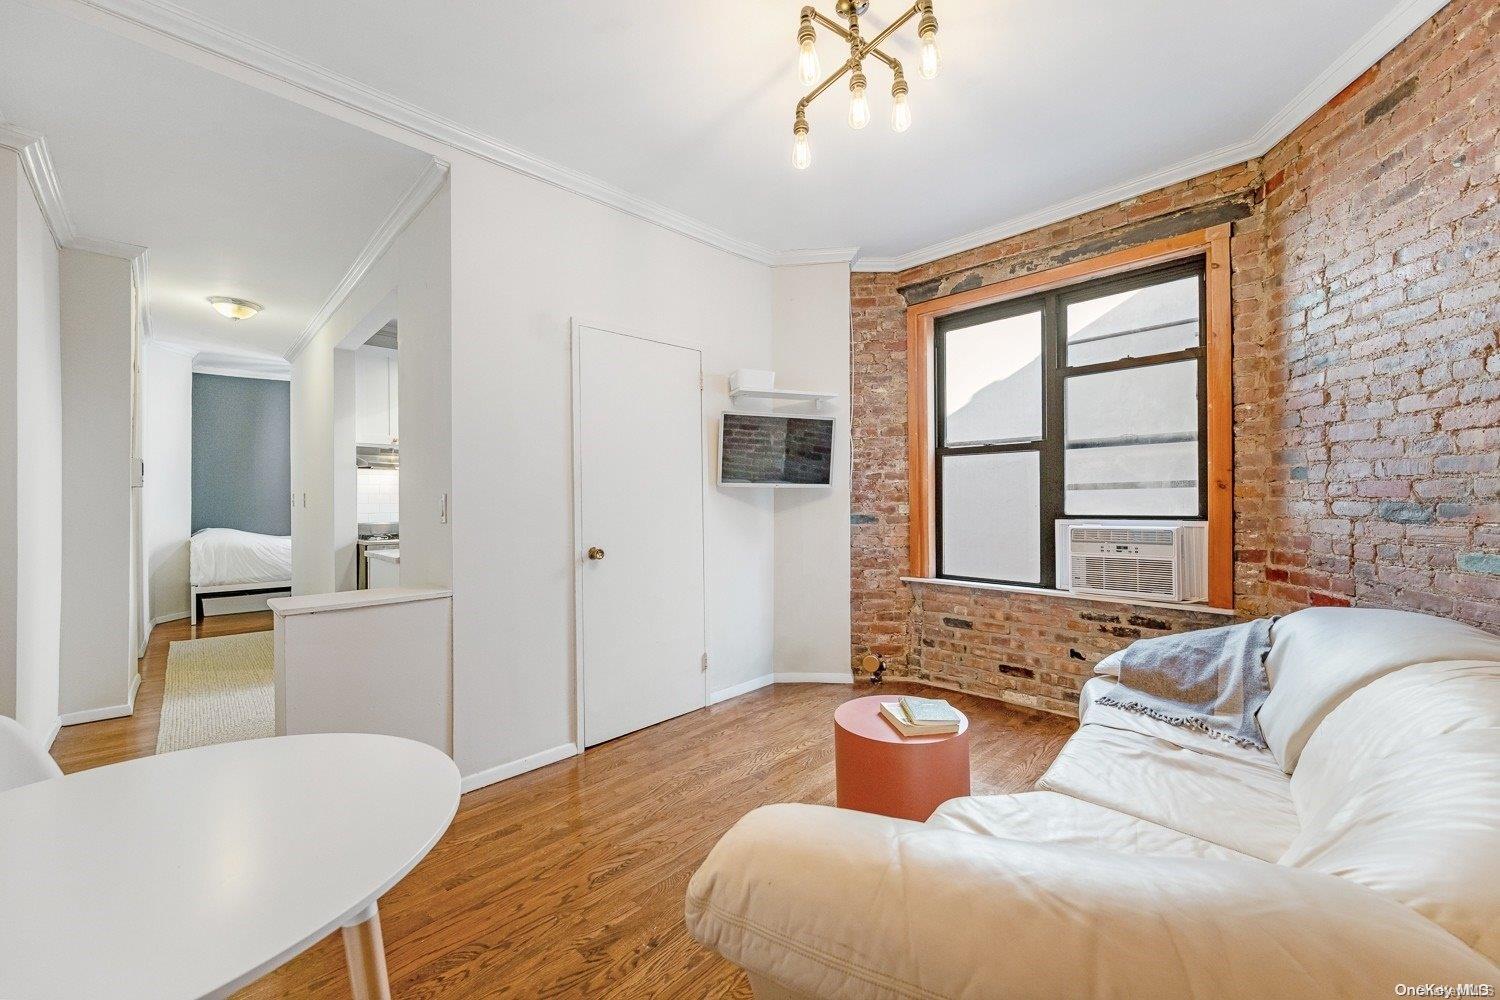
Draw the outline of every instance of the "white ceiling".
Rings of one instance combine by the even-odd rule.
[[[79,235],[149,247],[149,300],[153,336],[214,353],[280,359],[309,323],[385,218],[430,160],[429,156],[65,16],[0,0],[0,117],[46,138],[66,208]],[[266,306],[263,314],[236,324],[214,313],[204,297],[216,294],[248,298]]]
[[[356,6],[331,0],[175,0],[89,0],[88,5],[203,39],[233,38],[238,51],[314,76],[327,70],[535,158],[583,174],[582,187],[598,182],[657,205],[735,240],[775,252],[855,246],[863,259],[900,257],[972,233],[976,239],[1077,211],[1259,152],[1327,99],[1446,0],[1004,0],[936,0],[944,70],[935,82],[910,76],[915,125],[903,136],[888,130],[885,68],[870,67],[876,120],[861,133],[846,127],[844,90],[833,89],[811,109],[814,166],[804,173],[789,166],[792,109],[801,91],[794,72],[798,0],[716,3],[699,0],[605,3],[595,0],[500,0],[415,4],[407,0],[368,0]],[[873,31],[901,8],[903,0],[873,0],[866,23]],[[905,28],[888,47],[912,67],[914,34]],[[843,53],[826,34],[819,43],[826,69]]]

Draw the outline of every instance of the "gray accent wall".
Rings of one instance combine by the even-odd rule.
[[[290,387],[287,381],[193,373],[192,398],[192,531],[219,526],[272,535],[290,535]]]

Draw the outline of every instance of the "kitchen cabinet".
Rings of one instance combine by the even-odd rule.
[[[397,352],[384,348],[365,346],[356,350],[355,369],[355,436],[357,444],[366,445],[391,446],[399,443],[398,369]]]

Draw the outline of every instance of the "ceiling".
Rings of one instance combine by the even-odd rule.
[[[936,0],[944,69],[934,82],[909,74],[915,125],[902,136],[887,128],[886,70],[870,68],[874,123],[860,133],[846,127],[844,90],[832,89],[810,110],[814,163],[805,173],[790,167],[792,109],[801,92],[794,71],[798,0],[654,0],[650,4],[568,0],[417,4],[404,0],[367,0],[357,6],[332,0],[89,0],[87,5],[178,32],[212,48],[229,37],[252,62],[278,61],[302,77],[335,74],[466,134],[481,133],[531,170],[573,172],[566,181],[618,201],[652,203],[650,214],[775,253],[821,248],[857,248],[862,261],[892,261],[954,248],[954,238],[972,233],[971,243],[1111,201],[1260,152],[1360,73],[1445,0],[1125,0]],[[872,0],[866,27],[879,28],[900,8],[901,0]],[[914,32],[904,28],[888,47],[910,67],[915,60]],[[825,33],[819,42],[825,69],[843,53]]]
[[[420,4],[402,0],[259,0],[0,0],[0,117],[46,136],[76,229],[90,237],[149,246],[152,323],[156,336],[213,352],[278,359],[294,345],[391,210],[431,161],[426,155],[196,65],[239,65],[340,100],[758,260],[850,259],[870,269],[903,267],[1121,199],[1264,151],[1447,0],[1126,0],[936,0],[944,71],[932,82],[909,73],[914,124],[903,136],[889,131],[886,69],[870,66],[874,122],[860,133],[847,128],[842,84],[810,108],[814,165],[801,173],[790,166],[792,109],[802,90],[794,75],[799,1],[600,3],[596,0]],[[207,309],[208,294],[248,297],[268,307],[256,319],[234,324]],[[905,28],[886,47],[914,68],[915,35]],[[872,0],[866,33],[884,26],[899,0]],[[819,43],[825,69],[843,54],[825,32]]]
[[[44,136],[75,232],[91,238],[149,247],[148,295],[153,337],[217,355],[256,357],[279,363],[403,195],[431,161],[426,155],[60,14],[0,0],[0,119]],[[250,298],[266,307],[258,317],[237,323],[219,316],[204,300],[209,294]]]

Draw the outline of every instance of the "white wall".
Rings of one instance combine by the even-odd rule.
[[[727,403],[725,373],[739,367],[769,368],[772,358],[772,271],[543,183],[456,153],[452,171],[452,420],[455,757],[466,776],[568,747],[574,737],[574,570],[577,542],[572,536],[570,319],[577,317],[610,328],[701,348],[707,381],[704,402],[705,466],[712,469],[714,428]],[[709,489],[705,514],[711,690],[719,690],[767,674],[772,670],[773,515],[770,491]],[[406,431],[408,374],[403,333],[402,422]],[[403,467],[403,513],[409,508]]]
[[[153,340],[145,345],[145,368],[142,389],[142,449],[145,471],[142,499],[149,596],[148,612],[152,621],[158,622],[188,615],[189,541],[191,533],[192,353]]]
[[[451,272],[451,195],[446,186],[408,227],[394,248],[399,258],[398,310],[399,434],[401,454],[399,497],[401,544],[400,581],[404,587],[449,587],[452,583],[452,525],[440,518],[441,497],[452,492],[452,360],[450,345],[452,289]]]
[[[831,484],[829,489],[787,489],[775,491],[775,670],[779,678],[793,674],[849,676],[850,658],[850,356],[849,268],[841,263],[773,269],[773,365],[780,387],[839,393],[836,405],[822,404],[822,412],[836,415]],[[779,405],[783,413],[805,412],[805,406]]]
[[[136,671],[136,650],[132,641],[132,499],[131,484],[134,303],[130,260],[66,249],[61,253],[62,407],[62,617],[60,706],[63,716],[112,710],[126,712]]]
[[[358,508],[358,484],[355,449],[356,433],[356,351],[334,350],[332,364],[332,408],[331,412],[333,483],[333,512],[332,541],[334,552],[334,591],[351,591],[357,588],[358,556],[357,542]],[[298,434],[294,422],[293,435]]]
[[[0,148],[0,713],[12,716],[41,739],[49,739],[58,721],[61,595],[62,411],[59,254],[15,153]]]

